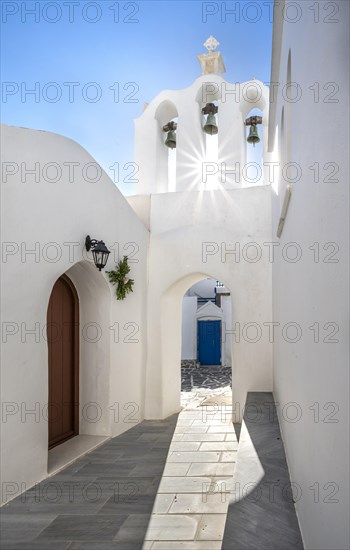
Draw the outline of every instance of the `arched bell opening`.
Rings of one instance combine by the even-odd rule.
[[[167,147],[168,151],[168,192],[176,192],[176,177],[177,155],[177,134],[176,132],[178,124],[178,117],[174,117],[168,122],[169,131],[166,132],[165,146]]]
[[[219,172],[218,168],[219,162],[219,135],[220,129],[219,125],[221,96],[223,87],[221,78],[215,79],[212,74],[212,80],[203,81],[197,91],[195,96],[195,100],[198,106],[198,115],[199,137],[202,153],[202,167],[201,190],[219,189]]]
[[[251,109],[245,118],[243,127],[246,152],[245,158],[246,162],[242,172],[243,176],[243,186],[247,187],[263,185],[264,181],[263,174],[263,122],[263,112],[257,107]]]
[[[160,191],[168,192],[176,190],[176,166],[177,152],[176,154],[177,139],[178,111],[174,103],[169,100],[164,100],[158,107],[155,113],[155,119],[157,120],[158,128],[157,166],[157,181],[161,181],[161,186]]]
[[[219,188],[219,172],[218,168],[219,160],[219,142],[218,138],[219,128],[219,107],[217,99],[205,104],[205,105],[201,110],[201,124],[204,135],[205,147],[205,158],[206,168],[203,172],[203,190],[214,190]]]

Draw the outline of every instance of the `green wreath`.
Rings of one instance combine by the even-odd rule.
[[[130,272],[130,268],[128,264],[128,257],[124,256],[122,261],[121,259],[118,263],[115,270],[107,271],[106,272],[108,275],[110,283],[117,286],[116,290],[116,294],[117,300],[124,300],[127,294],[133,292],[134,280],[127,277],[128,273]]]

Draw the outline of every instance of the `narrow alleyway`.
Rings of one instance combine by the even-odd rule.
[[[125,550],[220,550],[223,536],[237,448],[237,439],[230,420],[230,370],[219,367],[205,367],[201,369],[182,368],[182,412],[162,421],[145,421],[118,437],[110,440],[52,477],[34,487],[2,508],[2,550],[108,550],[112,549]]]

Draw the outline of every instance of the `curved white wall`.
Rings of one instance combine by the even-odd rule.
[[[117,435],[134,425],[123,421],[130,410],[122,410],[125,404],[132,403],[137,413],[134,418],[141,420],[144,414],[144,385],[146,336],[147,257],[149,234],[111,180],[102,171],[97,182],[91,182],[97,170],[83,173],[87,165],[96,161],[75,142],[55,134],[27,129],[2,126],[2,315],[2,354],[1,385],[3,405],[2,448],[2,481],[17,483],[19,490],[32,485],[47,475],[48,427],[44,411],[48,398],[48,363],[45,325],[49,298],[54,282],[66,271],[75,284],[79,295],[81,311],[81,409],[85,400],[95,402],[103,415],[96,424],[80,418],[81,433],[104,435]],[[93,238],[103,239],[112,251],[107,267],[112,269],[118,259],[117,246],[119,242],[119,256],[138,250],[133,259],[138,263],[131,263],[131,275],[135,280],[134,292],[123,302],[118,302],[104,272],[99,273],[93,264],[88,266],[85,258],[84,243],[87,233]],[[56,163],[63,173],[57,182],[52,182],[54,172],[46,172],[50,163]],[[116,403],[120,406],[120,418],[115,420],[114,412],[108,407]],[[69,175],[68,163],[75,163],[74,178]],[[37,164],[37,176],[24,173]],[[84,325],[94,323],[97,330],[91,325],[84,340]],[[36,247],[36,254],[28,253]],[[35,414],[25,413],[35,409]]]

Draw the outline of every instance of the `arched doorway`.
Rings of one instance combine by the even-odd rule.
[[[181,363],[197,363],[198,368],[201,365],[211,365],[232,366],[231,340],[229,337],[232,331],[232,320],[231,297],[229,289],[221,282],[212,278],[203,278],[188,289],[183,297],[182,306],[182,330]]]
[[[79,304],[77,292],[72,282],[66,275],[62,275],[53,286],[49,302],[47,316],[48,367],[49,396],[48,401],[48,424],[49,440],[48,445],[50,449],[77,435],[79,430]]]
[[[192,311],[188,324],[184,328],[183,321],[183,300],[186,292],[198,282],[210,278],[216,281],[209,273],[194,272],[181,277],[170,285],[157,297],[158,303],[154,302],[154,307],[159,307],[159,314],[152,316],[152,322],[149,327],[148,336],[149,340],[146,385],[146,396],[145,415],[146,419],[164,418],[181,410],[181,380],[182,360],[190,360],[192,364],[196,358],[197,349],[196,318],[197,304],[189,307]],[[227,348],[231,348],[232,336],[229,329],[221,327]],[[185,349],[182,334],[188,334],[186,348],[194,351],[192,356],[181,352]],[[234,361],[226,365],[230,370],[234,380]],[[231,312],[232,295],[227,296],[228,306]],[[230,289],[225,283],[224,277],[219,277],[228,290]],[[199,374],[201,369],[197,369]]]
[[[232,352],[231,348],[232,314],[231,294],[228,288],[218,280],[206,277],[198,281],[187,290],[182,299],[182,331],[181,354],[181,407],[187,410],[197,410],[198,407],[205,406],[207,402],[220,397],[220,403],[231,404],[232,400],[231,382],[232,378]]]

